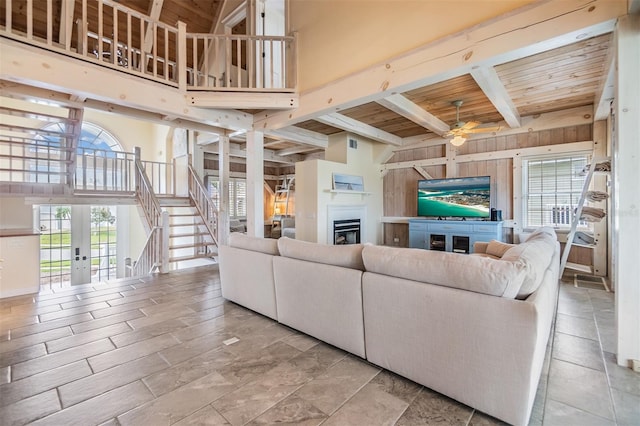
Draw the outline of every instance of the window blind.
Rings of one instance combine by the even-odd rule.
[[[529,159],[523,160],[524,181],[523,183],[524,213],[525,227],[553,226],[560,228],[569,228],[582,191],[586,175],[583,171],[589,160],[587,154],[550,158]]]

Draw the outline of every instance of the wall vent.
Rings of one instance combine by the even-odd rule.
[[[348,140],[348,144],[349,148],[356,149],[357,149],[357,140],[352,138],[349,138]]]

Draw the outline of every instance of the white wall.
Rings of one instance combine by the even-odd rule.
[[[362,0],[356,1],[334,0],[290,0],[290,29],[299,33],[299,74],[299,86],[302,92],[314,88],[430,42],[480,23],[532,2],[532,0],[511,0],[489,1],[465,0],[396,0],[392,1]]]
[[[331,244],[327,231],[328,206],[365,205],[366,215],[361,241],[382,245],[382,229],[381,219],[383,212],[382,193],[383,189],[379,163],[375,162],[374,152],[378,143],[367,140],[362,137],[343,133],[330,136],[327,158],[341,161],[313,160],[296,163],[296,239],[327,244]],[[331,193],[333,173],[338,173],[362,176],[364,181],[364,189],[368,194]],[[357,150],[346,147],[349,136],[359,141]]]
[[[33,219],[33,209],[31,205],[26,205],[23,197],[2,197],[0,200],[0,229],[28,229],[30,230],[34,228]]]

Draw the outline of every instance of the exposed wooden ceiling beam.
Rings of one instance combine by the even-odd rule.
[[[266,149],[264,151],[264,161],[289,165],[293,165],[298,161],[302,161],[305,157],[293,154],[285,157],[278,154],[278,151]],[[230,143],[229,146],[229,157],[245,159],[247,158],[247,152],[240,144]],[[205,154],[216,155],[217,157],[217,146],[215,142],[205,145]]]
[[[197,92],[187,95],[187,100],[188,104],[196,107],[209,108],[257,109],[265,110],[280,109],[289,109],[298,107],[299,103],[299,95],[292,93],[258,93],[230,92]]]
[[[316,150],[320,148],[308,146],[294,146],[292,147],[283,149],[275,151],[277,155],[284,156],[290,156],[290,155],[303,153]]]
[[[53,105],[65,107],[82,108],[84,105],[84,99],[80,97],[47,89],[5,80],[0,80],[0,95],[11,98],[31,101],[35,100],[39,100]]]
[[[508,128],[506,127],[495,135],[491,134],[470,134],[468,140],[475,140],[534,132],[572,126],[584,125],[593,123],[593,106],[589,105],[564,110],[522,117],[521,122],[522,126],[518,128]],[[421,148],[432,146],[441,145],[449,142],[449,140],[433,134],[426,134],[403,138],[403,145],[399,147],[394,147],[393,151]],[[506,123],[502,122],[498,125],[506,125]]]
[[[328,136],[320,133],[294,126],[290,126],[288,127],[276,130],[267,130],[264,132],[267,136],[278,139],[300,143],[320,148],[326,148],[328,145]]]
[[[443,135],[451,129],[447,124],[405,97],[399,93],[376,101],[379,104],[390,110],[439,135]]]
[[[159,21],[160,16],[162,9],[164,0],[152,0],[148,11],[148,15],[152,20]],[[153,26],[149,25],[145,33],[143,45],[143,51],[147,53],[151,52],[153,45]]]
[[[469,73],[475,65],[487,67],[512,61],[574,43],[579,40],[611,32],[618,17],[627,13],[625,2],[567,0],[559,2],[551,1],[536,2],[515,11],[449,37],[432,42],[408,53],[347,76],[320,88],[310,90],[304,94],[304,100],[296,110],[283,112],[255,114],[255,126],[267,129],[278,129],[333,112],[381,99],[396,93],[401,93]]]
[[[594,114],[595,120],[603,120],[607,119],[610,113],[610,105],[615,96],[615,48],[611,47],[609,50],[604,64],[605,70],[597,90],[596,93],[594,105]]]
[[[70,49],[72,33],[74,25],[73,18],[74,14],[75,0],[62,0],[61,8],[60,13],[60,18],[59,40],[60,44],[64,45],[66,49]]]
[[[203,125],[227,129],[232,131],[251,128],[253,124],[253,115],[228,109],[209,109],[193,107],[185,103],[185,94],[174,88],[150,82],[140,78],[133,78],[127,74],[118,72],[82,61],[76,60],[71,61],[63,55],[36,48],[32,48],[8,39],[0,38],[0,79],[66,93],[77,96],[92,99],[99,103],[115,106],[121,105],[129,109],[155,113],[166,116],[174,115],[185,122],[198,122]]]
[[[332,113],[315,118],[316,120],[323,123],[346,131],[366,137],[375,141],[393,145],[402,145],[402,138],[367,124],[338,113]]]
[[[471,75],[484,93],[504,119],[505,122],[512,128],[516,128],[520,127],[520,116],[510,96],[493,67],[479,67],[471,70]]]
[[[269,148],[280,144],[283,142],[280,140],[277,140],[273,141],[264,143],[263,147],[265,148]]]

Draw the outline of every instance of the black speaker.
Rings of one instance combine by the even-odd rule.
[[[502,221],[502,211],[494,208],[492,208],[491,211],[491,217],[490,215],[491,221]]]

